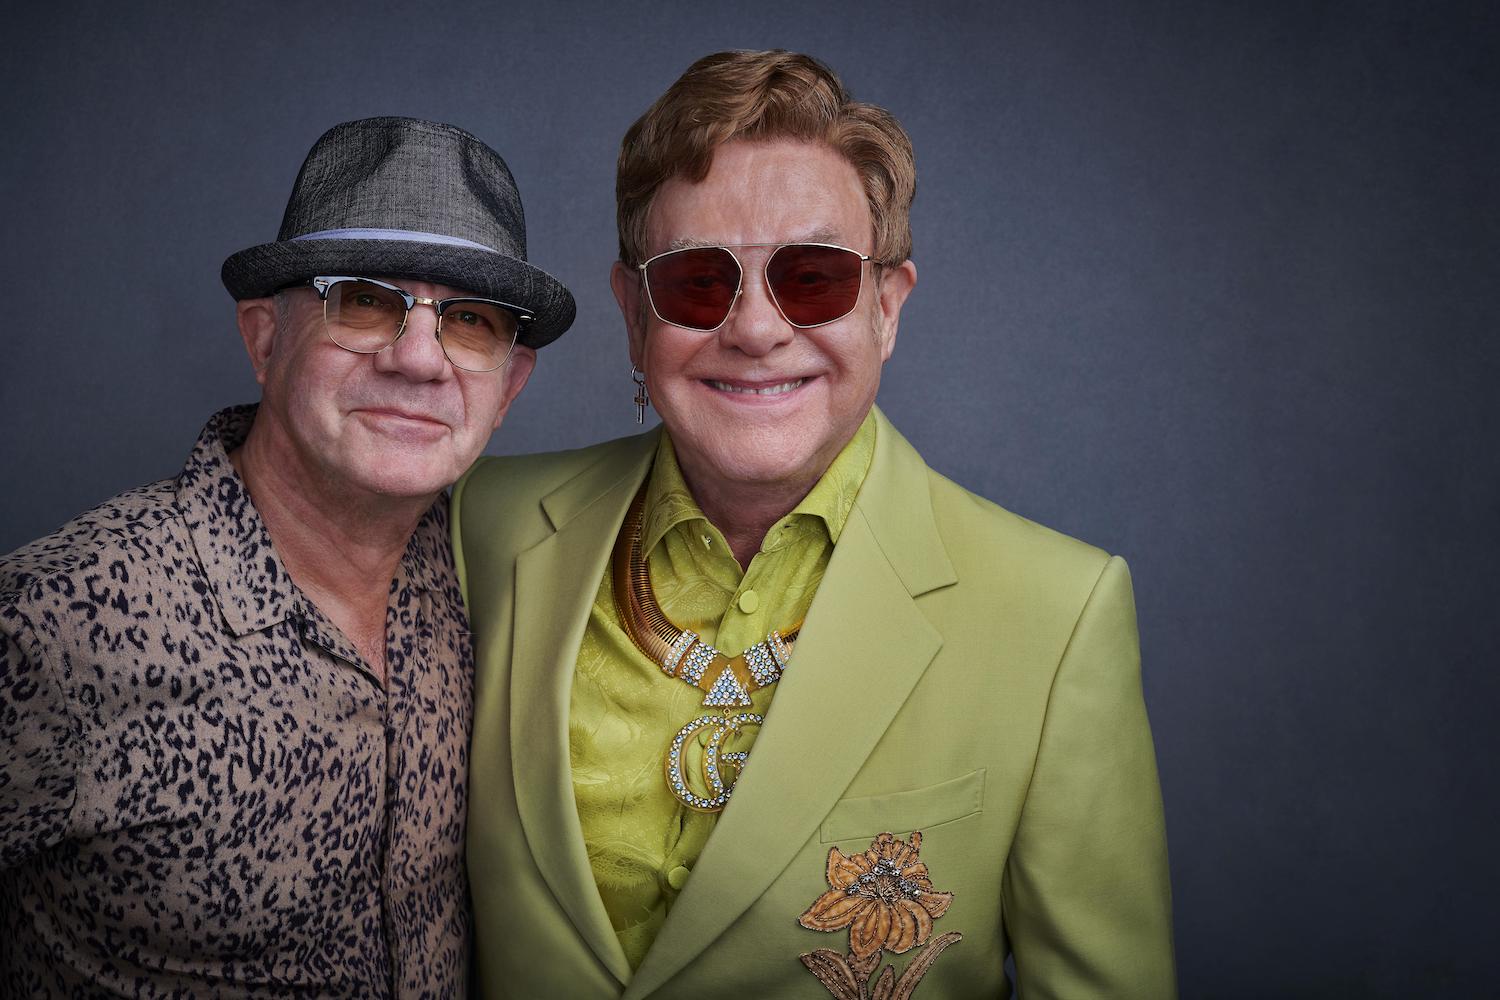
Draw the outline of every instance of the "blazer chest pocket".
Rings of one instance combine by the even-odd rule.
[[[926,787],[878,795],[844,799],[837,802],[820,827],[820,843],[831,843],[847,840],[869,840],[884,832],[903,835],[968,817],[982,811],[985,769],[979,770]]]

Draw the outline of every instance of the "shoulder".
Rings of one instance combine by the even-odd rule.
[[[870,506],[878,508],[888,536],[899,530],[907,544],[940,544],[959,581],[1019,581],[1025,586],[1041,586],[1053,581],[1066,583],[1071,592],[1083,582],[1092,587],[1111,557],[1102,549],[1025,518],[957,484],[930,467],[924,458],[880,412],[876,460],[865,483],[889,494]],[[930,516],[935,538],[920,526]]]
[[[500,496],[512,501],[528,500],[534,503],[567,483],[585,471],[627,454],[633,456],[648,442],[654,446],[655,432],[623,437],[577,449],[507,456],[482,456],[454,486],[454,509],[461,509],[462,504]]]
[[[877,464],[872,466],[866,485],[886,494],[863,504],[876,517],[878,537],[895,565],[909,567],[903,578],[934,588],[928,601],[936,615],[940,607],[964,621],[981,611],[987,621],[1021,627],[1034,638],[1044,634],[1064,643],[1112,564],[1123,570],[1123,562],[1097,547],[1025,518],[959,485],[932,469],[921,455],[886,421],[880,425],[884,443],[877,442]]]
[[[947,638],[945,648],[959,659],[963,685],[1000,684],[1018,722],[1029,717],[1039,728],[1063,664],[1070,655],[1082,665],[1074,671],[1085,684],[1127,696],[1135,683],[1138,698],[1139,662],[1134,602],[1128,569],[1123,560],[1098,547],[1021,516],[952,482],[923,463],[920,477],[913,476],[910,496],[930,504],[931,531],[924,543],[939,554],[931,556],[947,573],[929,572],[927,579],[937,585],[919,594],[918,603],[930,623]],[[923,536],[914,513],[892,552],[913,536]],[[906,509],[920,511],[917,499],[907,499]]]
[[[452,516],[456,536],[502,528],[498,521],[520,522],[537,521],[543,517],[542,502],[552,494],[575,482],[586,492],[586,484],[576,482],[589,476],[610,485],[625,471],[654,450],[658,434],[654,431],[571,450],[510,456],[482,456],[453,487]]]
[[[551,534],[555,517],[564,519],[592,503],[623,479],[646,467],[660,437],[656,430],[643,434],[614,440],[575,450],[502,457],[483,456],[454,487],[451,506],[451,530],[461,583],[465,583],[471,569],[478,573],[498,573],[515,555]]]
[[[175,481],[168,479],[126,491],[73,518],[53,532],[0,557],[0,610],[12,614],[36,603],[62,602],[80,589],[86,592],[89,578],[102,575],[118,579],[129,574],[128,567],[141,560],[155,560],[183,544],[182,521],[176,502]]]
[[[1111,557],[1109,553],[1100,548],[1024,517],[964,488],[929,468],[928,474],[934,518],[951,554],[972,565],[1024,570],[1029,578],[1039,576],[1096,580]]]
[[[934,518],[958,582],[954,598],[968,607],[984,607],[995,614],[995,621],[1006,620],[1008,629],[1020,629],[1061,653],[1092,605],[1115,609],[1133,621],[1134,603],[1126,561],[1100,548],[1016,514],[929,470]]]

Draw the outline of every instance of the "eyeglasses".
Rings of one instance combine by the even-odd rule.
[[[702,332],[714,332],[726,321],[743,289],[743,268],[733,249],[774,246],[763,267],[764,282],[772,301],[788,323],[799,328],[811,328],[835,322],[854,310],[862,289],[863,263],[873,258],[846,247],[819,243],[764,244],[753,243],[688,248],[668,251],[639,264],[649,302],[656,316],[665,323]]]
[[[323,302],[325,332],[335,344],[353,353],[376,354],[397,341],[403,335],[410,310],[417,304],[431,305],[437,313],[436,337],[445,356],[454,367],[469,372],[491,372],[506,364],[522,324],[535,318],[523,308],[493,299],[470,297],[434,299],[413,295],[400,287],[370,278],[351,276],[317,276],[304,283],[315,289]]]

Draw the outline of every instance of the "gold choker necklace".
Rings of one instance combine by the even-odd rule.
[[[750,725],[760,726],[765,718],[751,711],[750,693],[775,683],[786,669],[801,623],[782,633],[775,631],[737,656],[729,658],[693,633],[673,625],[656,602],[640,549],[646,490],[644,485],[633,501],[618,536],[612,557],[613,588],[625,632],[641,652],[660,665],[665,673],[705,692],[703,707],[720,709],[720,714],[704,714],[677,730],[664,756],[664,772],[669,790],[681,803],[696,811],[713,813],[724,809],[747,759],[748,751],[724,752],[724,741]],[[711,730],[698,767],[706,794],[688,780],[684,764],[688,743],[698,732]]]

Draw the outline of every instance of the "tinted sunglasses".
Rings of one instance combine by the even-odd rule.
[[[863,263],[873,258],[846,247],[817,243],[764,244],[754,243],[676,249],[659,254],[638,265],[653,313],[665,323],[702,332],[716,331],[727,319],[743,289],[743,267],[732,250],[753,247],[775,247],[764,263],[763,278],[771,299],[786,321],[797,328],[810,328],[828,324],[847,316],[856,307],[862,287]]]
[[[296,285],[310,285],[324,302],[324,332],[335,344],[353,353],[375,354],[396,342],[404,334],[410,310],[419,304],[432,306],[437,313],[436,337],[446,358],[458,369],[473,372],[491,372],[504,365],[512,352],[520,328],[534,318],[526,309],[497,300],[473,296],[434,299],[417,296],[396,285],[378,279],[355,276],[316,276]]]

